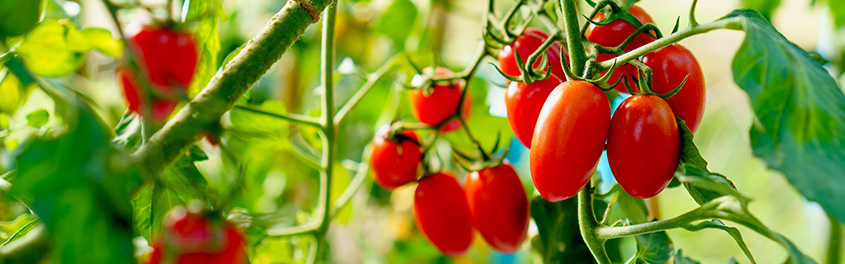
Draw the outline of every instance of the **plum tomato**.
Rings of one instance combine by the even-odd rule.
[[[499,51],[498,58],[501,70],[506,74],[510,76],[520,76],[521,72],[517,64],[516,56],[514,55],[514,51],[516,51],[524,63],[532,53],[537,50],[548,37],[548,33],[540,29],[532,27],[528,28],[510,44],[505,46]],[[568,59],[565,49],[560,42],[554,42],[546,51],[546,55],[552,68],[552,75],[562,80],[566,78],[561,63],[560,55],[562,50],[564,54],[564,59],[568,64]],[[539,59],[535,63],[534,68],[538,68],[542,66]]]
[[[245,249],[244,250],[245,241],[244,237],[234,225],[221,219],[217,220],[222,223],[216,223],[211,219],[199,213],[188,212],[180,208],[176,208],[169,213],[165,223],[165,228],[162,238],[154,243],[150,261],[151,264],[167,263],[188,264],[242,264],[247,263]]]
[[[371,157],[370,163],[373,173],[375,182],[380,186],[386,189],[390,190],[416,180],[418,169],[421,163],[423,154],[417,136],[413,131],[406,130],[390,138],[390,126],[385,124],[377,133],[373,141],[373,151]]]
[[[470,248],[473,237],[473,230],[468,202],[464,192],[454,175],[442,172],[430,175],[421,179],[415,191],[414,204],[414,218],[417,226],[427,238],[434,245],[444,254],[450,256],[458,256],[463,254]]]
[[[465,189],[474,226],[491,246],[500,252],[510,254],[518,251],[526,238],[529,224],[529,204],[525,190],[515,170],[509,163],[505,162],[495,167],[487,168],[469,173],[466,180]]]
[[[436,83],[431,88],[431,93],[427,94],[423,89],[416,89],[409,91],[409,96],[413,115],[420,122],[433,126],[438,125],[453,116],[458,108],[463,89],[463,83],[458,81],[454,81],[447,85]],[[465,120],[469,117],[471,110],[471,102],[470,95],[467,93],[462,104],[461,115]],[[460,120],[454,119],[440,128],[442,132],[448,132],[460,128]],[[435,77],[448,77],[453,73],[443,67],[438,67],[435,71]],[[422,85],[423,76],[418,75],[413,78],[412,83],[413,87]],[[424,73],[431,73],[432,68],[425,68]]]
[[[554,76],[550,76],[548,79],[527,84],[520,82],[511,82],[507,88],[506,95],[507,118],[515,135],[520,142],[527,147],[530,147],[536,123],[539,115],[544,103],[549,95],[562,81]]]
[[[694,133],[697,129],[703,116],[706,98],[704,76],[699,64],[691,52],[679,44],[672,44],[645,55],[642,62],[652,69],[652,91],[659,94],[665,94],[676,88],[687,78],[682,88],[674,95],[666,100],[676,117],[685,121],[686,125]]]

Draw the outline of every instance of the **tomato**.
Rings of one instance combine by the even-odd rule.
[[[510,254],[518,251],[526,237],[529,224],[529,204],[525,190],[516,172],[511,165],[506,162],[498,166],[469,173],[466,181],[465,190],[474,226],[491,246],[500,252]]]
[[[659,97],[654,95],[635,95],[623,101],[613,115],[608,136],[607,151],[609,165],[619,185],[629,194],[638,198],[648,198],[656,195],[668,185],[678,167],[680,155],[680,136],[675,117],[669,104]]]
[[[617,19],[604,26],[598,26],[594,24],[589,25],[585,34],[586,38],[590,41],[605,47],[615,47],[621,44],[632,34],[638,29],[623,19]],[[624,76],[637,76],[637,67],[628,64],[618,65],[611,76],[608,81],[611,84],[615,83]],[[639,34],[633,41],[628,44],[624,50],[626,52],[633,50],[656,40],[644,32]],[[643,9],[638,6],[634,5],[628,11],[643,24],[654,23],[652,19]],[[609,54],[600,54],[596,57],[598,62],[611,60],[617,56]],[[599,12],[592,21],[600,21],[605,18],[605,14]],[[615,88],[621,92],[626,92],[625,85],[621,83]],[[634,80],[628,79],[628,84],[633,88],[635,84]]]
[[[175,209],[170,213],[165,225],[165,231],[162,239],[154,243],[150,264],[166,263],[189,264],[238,264],[247,263],[244,247],[245,243],[244,237],[235,226],[227,222],[218,224],[200,214],[187,212],[183,209]]]
[[[409,91],[410,102],[413,114],[418,121],[433,126],[438,125],[454,115],[458,107],[463,89],[463,82],[451,82],[452,85],[434,84],[431,93],[426,95],[424,89],[416,89]],[[468,92],[464,99],[461,111],[461,115],[465,120],[469,117],[471,110],[471,100]],[[460,120],[454,119],[441,128],[441,132],[448,132],[460,128]],[[435,72],[435,77],[447,77],[453,74],[445,68],[438,67]],[[418,75],[413,78],[412,83],[413,87],[422,85],[422,76]],[[427,74],[431,72],[431,68],[425,68],[423,72]]]
[[[414,218],[417,226],[427,238],[433,244],[442,252],[449,256],[459,256],[466,252],[472,243],[473,232],[468,202],[463,190],[453,174],[445,173],[436,173],[421,179],[415,191],[414,206]]]
[[[554,76],[550,76],[548,79],[528,84],[521,82],[511,82],[508,86],[505,99],[507,108],[507,117],[511,127],[515,135],[523,145],[530,147],[532,138],[537,120],[544,103],[552,90],[560,84],[561,80]]]
[[[534,185],[545,199],[552,202],[558,202],[572,197],[588,183],[603,150],[610,121],[610,106],[607,96],[599,87],[584,81],[567,81],[555,88],[549,96],[540,112],[532,139],[530,155],[530,166]]]
[[[694,56],[689,50],[678,44],[672,44],[648,54],[643,57],[643,62],[652,69],[652,91],[661,94],[667,93],[678,87],[683,81],[686,76],[688,78],[683,87],[673,96],[665,100],[671,107],[675,116],[683,120],[692,132],[696,131],[703,116],[706,96],[703,72]]]
[[[375,182],[380,186],[386,189],[393,189],[416,180],[418,168],[422,160],[422,151],[416,134],[409,130],[403,131],[401,137],[388,138],[390,126],[385,124],[378,132],[373,141],[373,150],[370,163],[373,171]]]
[[[513,43],[505,46],[501,49],[498,55],[498,60],[502,71],[509,76],[521,76],[521,72],[517,64],[516,56],[514,54],[514,49],[518,53],[523,62],[527,61],[529,56],[541,46],[544,41],[548,38],[548,33],[538,28],[526,28],[522,34],[515,39]],[[565,75],[561,66],[560,53],[564,51],[564,58],[568,63],[568,57],[566,57],[565,49],[560,42],[554,42],[546,51],[547,58],[552,68],[552,75],[560,79],[566,79]],[[540,57],[533,66],[536,68],[542,67]]]
[[[152,121],[163,121],[175,108],[178,104],[178,91],[184,92],[188,87],[194,75],[197,65],[197,51],[196,46],[190,34],[174,31],[168,28],[158,28],[151,26],[146,26],[128,40],[132,46],[133,52],[138,59],[138,63],[154,94],[150,108]],[[118,73],[130,110],[143,115],[148,106],[146,102],[147,94],[130,69],[125,66],[119,69]]]

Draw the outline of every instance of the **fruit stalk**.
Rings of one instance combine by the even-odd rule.
[[[564,27],[566,35],[566,39],[570,60],[570,67],[577,76],[582,76],[585,64],[587,58],[581,38],[578,20],[578,14],[575,0],[559,0],[564,19]]]

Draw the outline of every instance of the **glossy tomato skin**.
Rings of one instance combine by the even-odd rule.
[[[389,130],[389,125],[384,125],[377,133],[373,141],[373,150],[370,162],[374,177],[375,182],[380,186],[386,189],[390,190],[416,180],[417,172],[422,160],[422,151],[416,134],[412,131],[408,130],[402,131],[403,137],[388,138]]]
[[[610,105],[607,97],[603,91],[595,85],[582,81],[568,81],[561,84],[552,91],[545,103],[538,118],[532,141],[530,155],[530,166],[534,185],[545,199],[552,202],[558,202],[572,197],[588,183],[603,150],[610,122]]]
[[[165,224],[166,228],[162,239],[154,243],[150,261],[151,264],[167,263],[188,264],[246,264],[246,257],[244,248],[245,242],[244,237],[237,228],[227,222],[220,226],[213,224],[210,220],[199,214],[183,212],[179,213],[171,213]]]
[[[130,111],[144,115],[144,107],[146,105],[146,94],[140,88],[132,72],[125,68],[121,68],[118,73],[119,77]],[[151,120],[155,122],[160,122],[165,120],[178,104],[178,101],[162,98],[152,98],[152,104],[150,108]]]
[[[526,193],[516,172],[510,164],[506,162],[498,166],[469,173],[466,180],[465,189],[474,226],[491,246],[500,252],[510,254],[518,251],[526,238],[529,224],[529,205]]]
[[[594,24],[589,25],[585,34],[588,40],[605,47],[615,47],[621,44],[632,34],[638,29],[634,26],[623,19],[617,19],[604,26],[598,26]],[[615,83],[624,76],[637,76],[637,67],[628,64],[618,65],[608,82],[612,84]],[[646,33],[641,33],[623,50],[626,52],[633,50],[656,40]],[[654,24],[653,20],[643,9],[636,5],[627,10],[643,24],[651,23]],[[605,54],[599,54],[597,58],[599,62],[610,60],[616,57],[615,55]],[[592,21],[600,21],[605,18],[605,14],[599,12]],[[615,88],[621,92],[626,92],[624,84],[621,84]],[[627,83],[634,89],[635,82],[629,78]]]
[[[540,47],[545,40],[548,39],[548,33],[540,29],[531,27],[524,30],[522,34],[515,39],[513,43],[505,46],[499,51],[498,58],[501,70],[506,74],[510,76],[521,76],[521,72],[517,64],[516,56],[514,54],[515,50],[523,61],[526,62],[529,56]],[[565,49],[560,42],[554,42],[546,51],[546,55],[552,68],[552,75],[560,79],[565,79],[565,75],[561,66],[561,60],[560,55],[562,50],[564,54],[564,60],[568,63],[568,58]],[[537,68],[541,67],[539,58],[533,67]]]
[[[548,79],[528,84],[521,82],[511,82],[507,88],[506,95],[507,118],[515,135],[524,146],[530,147],[537,120],[544,103],[549,95],[562,81],[554,76],[550,76]]]
[[[635,95],[623,101],[613,115],[608,136],[607,151],[609,165],[619,185],[629,194],[638,198],[647,198],[655,196],[669,184],[678,166],[680,154],[680,136],[675,117],[668,103],[654,95]]]
[[[417,226],[427,238],[434,245],[444,254],[450,256],[458,256],[464,254],[470,246],[473,238],[473,231],[468,202],[463,190],[454,175],[446,173],[436,173],[421,179],[415,191],[414,206],[414,218]]]
[[[679,44],[672,44],[648,54],[643,57],[643,63],[650,67],[653,72],[651,90],[659,94],[664,94],[673,90],[682,83],[684,84],[680,91],[665,101],[671,106],[676,117],[683,119],[692,132],[696,131],[703,116],[706,98],[704,76],[699,64],[691,52]],[[686,76],[688,81],[683,82]]]
[[[422,89],[416,89],[409,91],[409,96],[413,115],[419,121],[428,125],[435,126],[443,122],[454,114],[458,107],[463,89],[463,83],[459,82],[454,82],[450,85],[434,84],[431,93],[427,95]],[[471,110],[471,100],[468,92],[464,99],[461,111],[461,115],[465,120],[469,117]],[[441,128],[441,132],[448,132],[460,128],[460,120],[454,119]],[[446,77],[452,75],[450,71],[444,68],[438,67],[435,72],[435,76],[440,77]],[[418,75],[412,81],[412,86],[418,86],[422,85],[422,77]],[[423,70],[426,74],[431,72],[431,68],[426,68]]]

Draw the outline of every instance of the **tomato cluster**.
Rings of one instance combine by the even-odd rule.
[[[464,91],[464,84],[459,81],[451,81],[445,84],[436,82],[430,87],[419,87],[424,85],[424,79],[423,75],[416,75],[412,80],[412,85],[421,88],[410,90],[409,95],[412,111],[416,119],[421,122],[431,126],[437,126],[446,121],[452,118],[447,124],[442,125],[440,131],[445,132],[454,131],[461,127],[460,120],[453,118],[460,104],[461,106],[461,116],[465,119],[469,117],[471,110],[471,100],[469,94],[464,95],[463,103],[461,104],[461,96]],[[453,73],[447,69],[438,66],[434,71],[434,78],[450,77]],[[424,68],[423,74],[431,74],[433,68]]]
[[[563,82],[568,77],[561,75],[557,77],[555,65],[559,65],[559,58],[547,54],[552,62],[552,73],[550,78],[528,84],[521,82],[510,82],[506,96],[508,118],[515,135],[524,145],[530,145],[530,164],[533,182],[537,190],[545,199],[554,202],[574,197],[589,181],[602,153],[606,148],[611,169],[621,187],[634,197],[647,198],[656,195],[668,185],[678,165],[680,153],[680,134],[676,118],[683,120],[692,132],[697,129],[703,112],[705,91],[702,72],[693,55],[679,44],[672,44],[639,58],[641,62],[652,69],[652,81],[637,82],[638,69],[630,64],[619,65],[607,82],[615,83],[624,76],[634,93],[621,104],[612,116],[608,97],[601,88],[589,82],[577,79]],[[540,30],[530,29],[499,52],[499,61],[503,74],[520,75],[521,70],[515,65],[514,50],[523,58],[536,51],[544,35]],[[621,18],[602,25],[591,24],[585,33],[587,40],[608,48],[616,48],[637,31],[637,27]],[[630,51],[654,41],[655,32],[642,32],[620,49]],[[647,13],[636,5],[627,10],[643,24],[654,23]],[[612,60],[616,54],[598,54],[597,61]],[[677,93],[665,100],[660,96],[671,92],[680,86]],[[601,12],[594,18],[596,22],[605,19],[605,15]],[[621,83],[616,89],[626,93],[625,85]],[[552,45],[549,50],[560,46]]]
[[[246,253],[244,249],[245,241],[243,234],[232,224],[221,219],[213,219],[199,212],[190,212],[178,206],[169,213],[165,222],[165,229],[160,239],[153,244],[153,250],[149,264],[167,263],[190,264],[240,264],[247,263]]]
[[[429,240],[443,253],[450,256],[457,256],[465,253],[469,248],[473,239],[474,229],[478,230],[489,244],[500,252],[509,253],[516,252],[521,246],[526,237],[529,220],[528,199],[516,172],[509,163],[505,162],[467,173],[465,188],[462,188],[456,177],[451,173],[446,171],[430,174],[419,179],[415,190],[414,207],[414,217],[416,225]],[[417,180],[423,153],[417,135],[410,131],[391,131],[390,126],[384,126],[378,131],[373,143],[373,150],[370,163],[376,184],[390,190]]]
[[[137,74],[133,68],[128,65],[120,67],[118,73],[129,107],[131,111],[145,116],[155,122],[163,121],[175,108],[179,102],[180,94],[185,92],[191,83],[197,66],[198,54],[195,42],[189,33],[176,30],[171,28],[152,25],[146,25],[134,35],[128,38],[133,53],[141,72]],[[150,87],[150,91],[145,90],[138,78],[143,78]]]

